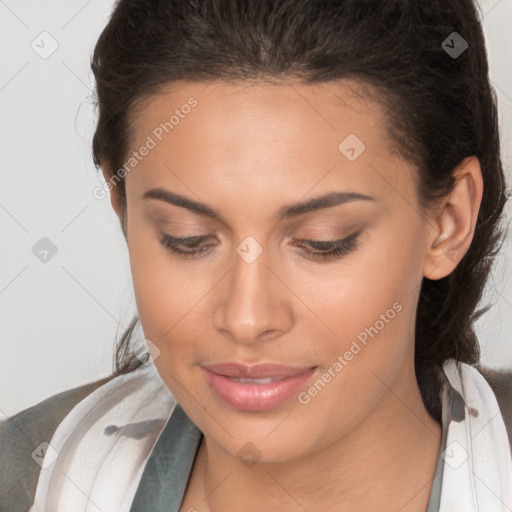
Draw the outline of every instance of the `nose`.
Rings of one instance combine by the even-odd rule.
[[[290,300],[293,295],[283,282],[282,277],[278,277],[279,272],[270,266],[265,250],[253,262],[235,253],[234,266],[219,286],[219,296],[214,313],[214,327],[224,335],[239,343],[248,345],[273,340],[290,330],[294,322],[294,317]]]

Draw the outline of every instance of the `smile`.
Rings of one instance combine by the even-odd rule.
[[[274,408],[284,403],[298,392],[317,371],[317,367],[299,368],[273,364],[265,364],[248,366],[238,363],[225,363],[216,365],[200,366],[210,388],[218,399],[235,409],[243,411],[262,411]]]

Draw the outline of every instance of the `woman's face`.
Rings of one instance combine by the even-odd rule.
[[[346,83],[314,85],[237,85],[223,82],[201,83],[179,82],[153,98],[135,118],[134,155],[126,176],[128,245],[138,313],[163,381],[207,439],[230,455],[267,461],[286,461],[317,451],[392,412],[388,405],[394,400],[393,414],[412,414],[401,402],[417,393],[413,366],[415,313],[422,277],[429,273],[426,251],[433,237],[432,225],[419,213],[414,169],[393,152],[385,131],[384,113],[377,105],[352,94]],[[174,245],[189,255],[174,254],[163,236],[179,238],[205,237]],[[308,241],[344,241],[339,254],[322,258],[322,253],[337,247]],[[255,374],[244,367],[265,364],[283,365],[287,368],[260,367]],[[240,378],[258,377],[265,380],[236,381]],[[240,363],[232,367],[216,366],[225,363]],[[314,202],[327,194],[331,200]]]

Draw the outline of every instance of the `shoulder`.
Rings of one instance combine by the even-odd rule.
[[[512,451],[512,370],[500,370],[483,367],[479,365],[475,366],[484,377],[493,390],[497,400],[507,431]]]
[[[16,510],[27,510],[32,502],[41,467],[31,455],[37,450],[45,450],[39,445],[50,441],[58,425],[76,404],[100,386],[112,380],[113,375],[103,379],[59,393],[33,406],[22,411],[0,423],[0,452],[2,456],[2,463],[0,467],[0,512]]]

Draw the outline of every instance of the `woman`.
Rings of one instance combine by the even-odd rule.
[[[487,308],[475,312],[503,234],[500,221],[506,197],[494,93],[489,82],[484,40],[474,4],[469,1],[413,2],[211,0],[193,1],[119,0],[95,48],[92,65],[96,80],[99,116],[93,143],[94,161],[105,177],[105,187],[94,191],[96,197],[108,193],[127,241],[138,314],[119,343],[115,376],[58,395],[10,419],[2,428],[2,510],[203,511],[316,510],[387,511],[510,510],[512,506],[512,459],[508,437],[511,376],[481,369],[474,322]],[[146,339],[138,347],[131,335],[139,318]]]

